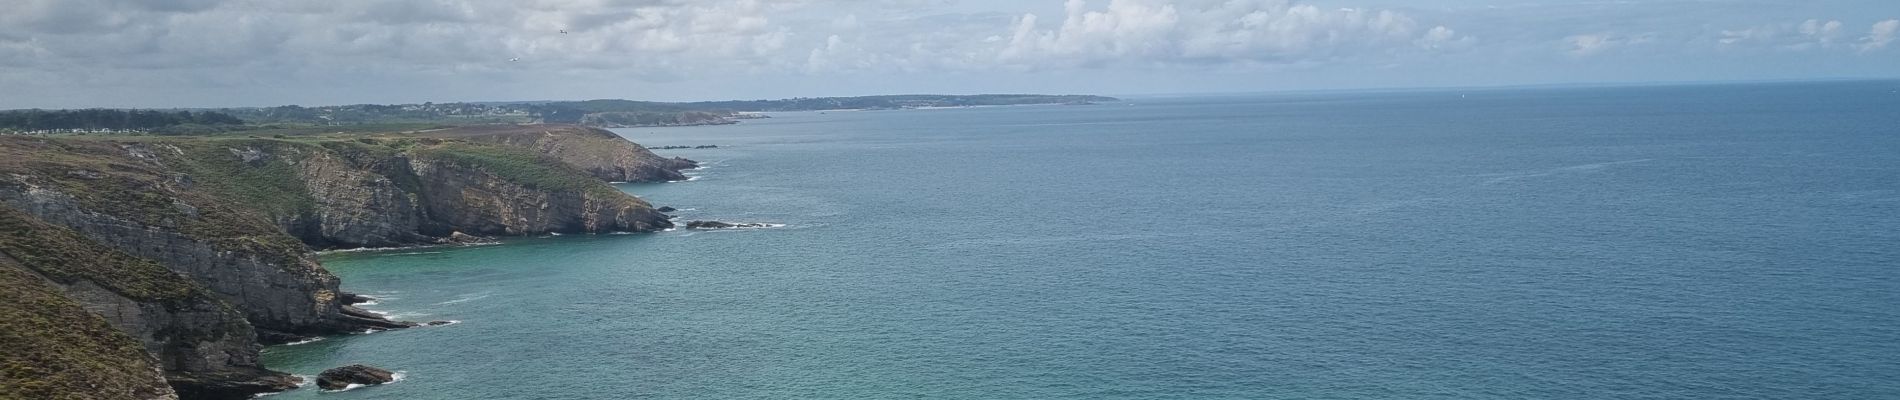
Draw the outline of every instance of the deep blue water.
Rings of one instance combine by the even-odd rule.
[[[353,362],[405,371],[403,382],[339,393],[291,392],[276,398],[922,398],[1677,399],[1682,398],[1855,399],[1900,397],[1900,82],[1835,83],[1152,98],[1103,105],[780,114],[735,126],[620,130],[646,145],[720,145],[720,149],[661,151],[709,162],[697,181],[622,187],[657,204],[681,207],[684,218],[788,224],[776,229],[520,239],[498,246],[337,255],[325,261],[350,290],[388,297],[371,308],[418,320],[453,319],[461,324],[348,337],[268,350],[270,367],[306,375]]]

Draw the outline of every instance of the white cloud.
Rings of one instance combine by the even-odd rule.
[[[1868,52],[1884,48],[1894,41],[1900,28],[1900,20],[1891,19],[1874,23],[1866,36],[1850,39],[1846,30],[1846,24],[1838,20],[1809,19],[1799,23],[1769,24],[1738,29],[1722,30],[1715,42],[1720,46],[1731,49],[1765,48],[1790,51],[1833,50]]]
[[[1856,56],[1820,72],[1882,75],[1900,29],[1900,4],[1874,1],[1787,11],[1817,17],[1762,25],[1778,15],[1741,8],[1712,8],[1690,0],[1655,2],[1558,0],[1489,7],[1444,0],[844,0],[6,0],[0,8],[0,91],[64,95],[0,97],[0,107],[98,103],[126,98],[141,104],[170,104],[183,95],[200,103],[229,104],[431,98],[566,98],[572,96],[668,96],[698,98],[756,91],[798,95],[815,88],[859,93],[965,87],[959,79],[1028,91],[1057,77],[1098,76],[1196,78],[1214,74],[1246,74],[1262,85],[1319,80],[1257,78],[1325,75],[1352,85],[1382,82],[1440,84],[1433,77],[1481,82],[1496,77],[1578,79],[1579,58],[1615,55],[1635,71],[1717,60],[1702,55],[1766,56],[1771,52],[1829,52]],[[1796,76],[1821,69],[1813,54],[1790,54],[1775,76]],[[1330,71],[1364,71],[1389,78],[1381,81]],[[814,76],[849,76],[849,80],[799,79]],[[656,87],[677,90],[670,94],[644,91]],[[905,86],[930,80],[937,86]]]
[[[1591,56],[1602,53],[1623,43],[1620,37],[1605,33],[1607,34],[1595,34],[1573,35],[1564,40],[1570,45],[1569,54],[1576,56]]]
[[[1863,52],[1877,50],[1885,47],[1895,41],[1900,34],[1900,19],[1891,19],[1875,23],[1868,36],[1864,37],[1858,46]]]
[[[1083,0],[1067,0],[1063,20],[1053,28],[1045,28],[1039,15],[1027,14],[1018,19],[1006,45],[998,51],[997,58],[1001,63],[1037,66],[1099,65],[1109,63],[1211,63],[1244,62],[1286,63],[1415,50],[1451,49],[1471,40],[1442,25],[1422,31],[1414,18],[1396,11],[1347,8],[1328,10],[1317,6],[1282,0],[1176,1],[1151,0],[1109,0],[1103,8]]]
[[[1476,42],[1476,38],[1469,36],[1460,36],[1452,29],[1442,26],[1436,26],[1414,41],[1414,44],[1423,49],[1434,50],[1459,49],[1471,46]]]
[[[1844,24],[1838,20],[1828,20],[1811,19],[1795,24],[1771,24],[1731,30],[1722,30],[1716,44],[1732,48],[1753,47],[1766,47],[1787,50],[1805,50],[1834,48],[1840,45]]]

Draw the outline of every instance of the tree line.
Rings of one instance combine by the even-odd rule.
[[[111,130],[118,131],[147,131],[184,125],[228,126],[241,125],[246,122],[232,115],[210,111],[175,111],[107,109],[45,110],[22,110],[0,111],[0,130],[27,131]]]

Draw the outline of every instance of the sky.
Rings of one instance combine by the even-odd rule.
[[[1391,88],[1706,81],[1900,78],[1900,0],[1871,0],[603,0],[0,0],[0,108],[203,107],[617,98],[668,101],[746,99],[914,93],[1022,93],[1123,95]]]

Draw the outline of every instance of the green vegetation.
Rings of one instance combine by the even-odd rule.
[[[272,107],[230,108],[190,111],[119,110],[103,109],[73,110],[26,110],[0,111],[0,132],[141,134],[170,135],[239,135],[282,138],[301,136],[350,135],[369,133],[410,132],[479,124],[562,123],[606,127],[634,127],[732,124],[757,112],[830,110],[835,109],[883,109],[1042,104],[1083,104],[1118,100],[1110,97],[1077,95],[988,94],[984,95],[904,95],[674,103],[608,99],[582,101],[413,104],[380,105],[368,104],[310,107],[292,105]]]
[[[158,264],[110,249],[89,240],[69,229],[45,223],[14,209],[0,206],[0,251],[49,279],[64,284],[88,281],[133,300],[144,302],[173,303],[204,301],[209,298],[197,285]]]
[[[729,114],[694,111],[672,112],[658,112],[642,111],[640,112],[606,112],[586,114],[579,122],[583,125],[611,127],[656,126],[714,125],[736,123],[737,121],[728,118]]]
[[[0,399],[135,399],[150,398],[166,389],[140,342],[111,326],[101,317],[88,311],[41,278],[28,272],[9,260],[0,257],[0,350],[0,387]]]
[[[199,285],[162,266],[100,245],[65,227],[49,224],[10,208],[0,207],[0,347],[7,350],[0,353],[0,399],[83,399],[148,398],[164,388],[142,344],[62,294],[52,283],[67,285],[88,282],[134,301],[159,304],[175,310],[220,303]],[[214,340],[227,332],[249,332],[240,320],[230,320],[226,326],[212,325],[203,330],[166,329],[163,334],[175,336],[182,342]]]
[[[227,131],[228,136],[243,136],[261,138],[289,138],[313,136],[320,137],[359,137],[370,134],[386,134],[394,132],[412,132],[451,128],[455,125],[426,122],[424,123],[369,123],[337,125],[266,124],[249,126],[242,130]]]
[[[188,131],[215,130],[243,125],[244,121],[227,114],[209,111],[177,111],[94,109],[77,110],[24,110],[0,111],[0,130],[27,132],[51,132],[96,131],[177,133]]]
[[[269,172],[244,171],[242,158],[228,149],[245,149],[244,143],[288,142],[284,141],[193,137],[153,138],[137,141],[59,138],[0,138],[0,172],[36,177],[40,183],[74,198],[82,207],[91,210],[111,210],[116,217],[132,219],[144,225],[171,227],[184,234],[205,239],[222,249],[276,255],[292,266],[304,249],[302,243],[282,232],[262,210],[299,210],[308,208],[308,195],[300,188],[285,194],[270,191],[290,189],[297,176],[288,169],[265,165]],[[185,175],[161,165],[129,161],[126,154],[137,151],[181,167]]]
[[[634,145],[604,131],[570,126],[533,127],[485,126],[435,132],[436,125],[410,125],[396,131],[364,126],[303,131],[282,129],[266,138],[252,135],[108,137],[96,136],[0,136],[0,190],[25,194],[55,208],[77,208],[66,215],[125,219],[132,226],[144,225],[290,269],[307,265],[305,244],[285,231],[320,209],[310,185],[333,178],[382,175],[413,197],[426,192],[409,160],[452,168],[445,171],[487,179],[470,171],[481,171],[512,183],[544,191],[585,195],[590,203],[599,199],[636,201],[560,158],[536,152],[546,135],[580,135],[578,148]],[[197,316],[172,320],[151,334],[167,346],[192,344],[252,332],[240,316],[198,283],[157,263],[136,256],[142,249],[115,250],[122,242],[93,242],[87,235],[0,204],[0,350],[0,399],[144,398],[166,390],[139,340],[113,328],[108,321],[61,292],[60,286],[88,283],[146,306],[214,316],[221,306],[230,319],[213,321]],[[350,175],[335,175],[340,162]]]
[[[525,107],[500,106],[472,103],[441,104],[425,103],[419,104],[385,105],[365,104],[315,107],[306,107],[294,105],[258,108],[231,108],[215,110],[233,115],[255,124],[263,124],[342,126],[364,124],[385,124],[400,123],[423,124],[448,123],[462,124],[479,123],[515,123],[533,121],[537,116]]]
[[[212,190],[215,195],[261,210],[274,217],[294,216],[314,209],[315,201],[300,178],[293,164],[296,160],[281,160],[320,150],[318,147],[293,141],[268,139],[204,139],[170,143],[184,150],[178,165],[197,182]]]

